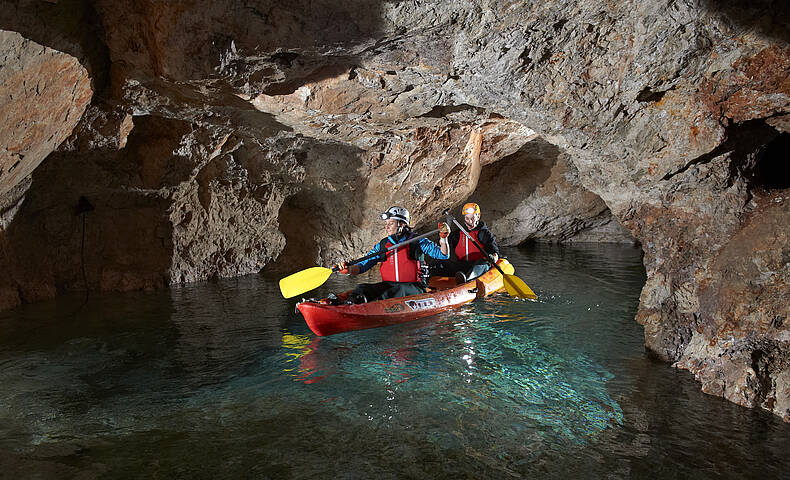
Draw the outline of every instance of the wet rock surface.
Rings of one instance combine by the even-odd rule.
[[[395,203],[411,209],[418,229],[432,227],[444,209],[471,199],[481,202],[484,218],[505,246],[530,240],[639,242],[648,274],[637,319],[645,328],[646,346],[662,358],[694,373],[708,392],[789,418],[788,327],[788,176],[785,147],[790,130],[790,39],[785,2],[562,2],[529,5],[472,0],[442,4],[430,2],[213,1],[121,3],[102,0],[16,1],[0,13],[0,57],[5,58],[0,89],[0,152],[0,309],[70,290],[130,290],[277,269],[288,271],[359,255],[382,236],[376,213]]]

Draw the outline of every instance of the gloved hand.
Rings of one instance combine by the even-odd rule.
[[[450,233],[450,229],[449,224],[448,224],[444,222],[439,222],[438,227],[440,229],[439,234],[440,238],[447,238]]]
[[[333,269],[338,271],[338,273],[345,275],[349,275],[348,265],[346,261],[343,261],[333,266]]]

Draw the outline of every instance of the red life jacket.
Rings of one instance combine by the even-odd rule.
[[[382,281],[399,282],[418,282],[420,270],[418,261],[412,258],[409,244],[387,253],[386,260],[381,263],[380,270]],[[381,244],[383,249],[393,246],[389,238],[382,240]]]
[[[474,244],[467,236],[460,232],[461,234],[457,245],[455,251],[456,256],[459,260],[474,261],[480,260],[485,258],[485,256]],[[478,236],[479,230],[472,230],[468,232],[476,242],[480,243]]]

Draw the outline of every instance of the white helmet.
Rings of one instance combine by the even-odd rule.
[[[380,214],[380,219],[385,220],[391,218],[397,220],[403,221],[408,225],[410,222],[410,216],[408,210],[402,207],[394,206],[389,208],[386,212]]]

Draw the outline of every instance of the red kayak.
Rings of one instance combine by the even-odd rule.
[[[330,305],[327,299],[317,301],[309,300],[298,303],[297,307],[304,317],[309,327],[316,335],[323,336],[349,331],[387,326],[407,322],[448,310],[504,289],[503,277],[497,269],[493,268],[481,276],[471,281],[457,285],[455,279],[446,277],[432,277],[427,293],[411,296],[383,300],[360,304],[344,305]],[[514,270],[511,264],[505,259],[500,259],[497,263],[506,274],[513,274]],[[347,291],[337,296],[344,301],[351,292]]]

